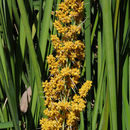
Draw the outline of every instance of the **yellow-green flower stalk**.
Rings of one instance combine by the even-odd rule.
[[[92,85],[92,81],[87,81],[83,84],[79,90],[78,91],[76,86],[77,86],[79,82],[80,74],[80,70],[81,64],[85,57],[84,50],[85,47],[83,42],[80,40],[78,40],[78,36],[81,32],[81,25],[83,17],[84,2],[81,0],[65,0],[59,4],[59,9],[56,13],[57,20],[55,20],[54,25],[58,32],[59,36],[55,35],[52,35],[51,38],[53,46],[56,52],[56,55],[50,55],[47,57],[49,68],[50,74],[50,78],[44,82],[43,83],[44,90],[45,94],[45,101],[46,109],[44,110],[44,114],[49,118],[42,118],[40,121],[40,125],[41,123],[42,130],[60,130],[58,129],[67,130],[78,129],[78,123],[76,122],[80,121],[80,112],[83,111],[86,106],[86,100],[84,99]]]

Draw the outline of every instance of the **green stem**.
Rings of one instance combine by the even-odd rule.
[[[87,80],[91,80],[91,37],[90,22],[91,17],[90,14],[90,0],[84,0],[85,3],[87,3],[89,4],[85,5],[85,15],[87,18],[86,22],[85,23],[85,51],[86,57],[85,55],[86,63],[86,78]],[[91,92],[89,96],[88,96],[87,111],[87,123],[88,121],[87,126],[88,130],[89,130],[93,129],[91,127],[92,122],[91,124],[92,120],[91,122],[92,118],[91,105]],[[84,128],[84,127],[83,123],[82,123],[82,128],[80,129]],[[83,122],[83,118],[81,118],[81,123],[82,121]]]

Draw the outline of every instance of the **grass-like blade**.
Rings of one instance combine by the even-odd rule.
[[[103,17],[103,29],[104,41],[106,56],[106,60],[107,74],[109,90],[110,104],[110,110],[112,127],[115,130],[119,129],[117,127],[117,111],[116,94],[116,85],[115,72],[115,68],[114,64],[115,66],[114,53],[114,49],[113,36],[112,23],[111,8],[110,1],[108,1],[100,0],[100,4],[102,9]]]

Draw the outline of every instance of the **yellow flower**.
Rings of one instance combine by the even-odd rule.
[[[73,38],[76,34],[80,34],[81,30],[81,27],[79,26],[74,25],[70,25],[67,30],[65,34],[64,35],[65,38],[71,38],[73,35]]]
[[[71,108],[70,104],[71,103],[66,101],[64,102],[65,101],[61,101],[57,103],[57,109],[61,111],[67,111]]]
[[[56,121],[57,120],[52,120],[44,118],[43,117],[40,121],[40,122],[42,129],[43,130],[60,130],[58,129],[62,128],[61,123]]]
[[[60,49],[61,46],[62,48],[62,43],[58,37],[56,36],[58,35],[51,35],[51,39],[53,46],[56,50]]]
[[[88,81],[88,79],[82,86],[79,90],[79,93],[81,97],[85,97],[90,89],[92,85],[92,81]]]
[[[59,10],[67,11],[69,9],[65,2],[61,2],[59,5]]]
[[[79,118],[76,116],[74,112],[71,112],[67,114],[67,121],[66,121],[68,126],[75,126],[76,122]]]
[[[55,20],[54,25],[58,32],[64,34],[68,31],[68,28],[64,27],[60,22],[61,21]]]

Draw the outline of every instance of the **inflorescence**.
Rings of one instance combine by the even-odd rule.
[[[42,118],[40,121],[40,125],[41,123],[42,130],[60,130],[58,129],[66,130],[70,130],[74,129],[74,130],[78,128],[78,121],[80,121],[80,112],[82,112],[86,106],[86,102],[85,98],[92,85],[92,81],[86,81],[79,90],[77,87],[79,83],[80,75],[80,70],[82,62],[84,59],[85,55],[84,51],[85,47],[84,43],[80,40],[78,40],[78,36],[81,32],[81,23],[83,18],[84,2],[81,0],[65,0],[59,4],[59,8],[55,15],[57,19],[55,20],[54,25],[58,32],[58,35],[51,35],[51,40],[54,48],[56,52],[55,56],[51,54],[47,58],[49,68],[50,76],[51,74],[50,79],[43,82],[43,86],[45,94],[45,101],[46,109],[44,110],[44,114],[49,118]]]

